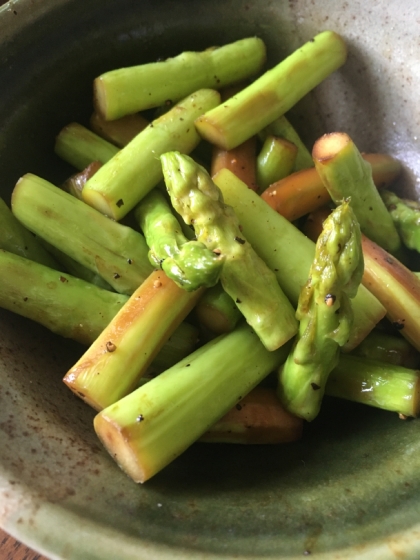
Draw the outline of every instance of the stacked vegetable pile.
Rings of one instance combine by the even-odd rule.
[[[269,71],[261,74],[266,56],[264,42],[254,37],[199,53],[187,52],[166,61],[108,72],[94,81],[95,110],[88,128],[71,122],[57,135],[55,152],[79,171],[59,187],[29,173],[18,180],[12,195],[11,209],[0,200],[0,262],[3,272],[0,284],[0,306],[37,321],[57,333],[89,346],[63,379],[72,391],[98,411],[93,427],[117,463],[138,483],[150,478],[197,440],[239,443],[283,443],[301,438],[303,422],[316,419],[325,393],[397,412],[401,418],[419,415],[420,279],[403,264],[419,249],[419,205],[402,200],[388,190],[400,173],[400,164],[387,154],[361,154],[347,133],[328,133],[316,142],[311,156],[284,113],[347,60],[345,43],[334,31],[321,33]]]

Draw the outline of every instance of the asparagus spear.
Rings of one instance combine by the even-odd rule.
[[[374,329],[352,352],[352,355],[363,357],[371,360],[375,360],[407,368],[416,369],[420,368],[420,354],[405,338],[384,332],[378,329]]]
[[[94,132],[109,142],[121,148],[128,144],[133,138],[148,126],[149,122],[141,115],[137,113],[125,116],[112,121],[106,120],[95,111],[91,116],[89,124]]]
[[[316,244],[315,257],[310,270],[309,278],[300,295],[296,315],[300,322],[299,332],[293,348],[285,363],[279,371],[278,396],[288,411],[311,422],[318,415],[323,397],[328,376],[339,360],[340,349],[348,340],[353,320],[353,315],[350,300],[355,296],[363,274],[363,261],[360,228],[349,202],[345,201],[333,211],[324,223],[322,232]]]
[[[81,171],[94,161],[98,161],[104,164],[119,152],[119,148],[110,143],[83,126],[77,123],[71,123],[60,131],[56,138],[55,147],[55,153],[65,161]]]
[[[373,182],[371,167],[363,159],[360,153],[348,135],[344,133],[332,133],[322,136],[315,144],[312,153],[317,171],[335,203],[339,204],[344,198],[351,197],[351,203],[360,224],[361,230],[370,238],[389,252],[397,253],[401,246],[400,238],[391,218]]]
[[[260,190],[265,190],[273,183],[280,180],[289,175],[292,171],[296,161],[297,149],[296,145],[282,138],[269,135],[266,139],[257,158],[257,180]]]
[[[370,360],[360,357],[341,354],[339,363],[329,376],[326,389],[326,394],[384,409],[397,412],[404,416],[420,416],[420,371],[374,360]]]
[[[33,235],[26,229],[22,225],[16,218],[4,201],[0,197],[0,249],[5,250],[29,259],[54,269],[58,270],[60,267],[51,255],[47,252]]]
[[[401,238],[406,247],[420,252],[420,204],[416,201],[400,198],[392,192],[385,190],[380,194],[389,212]]]
[[[292,442],[300,439],[302,434],[303,426],[302,420],[286,411],[282,406],[273,390],[261,386],[256,387],[201,436],[200,441],[216,443],[259,444],[275,444]]]
[[[220,147],[227,150],[232,149],[259,132],[263,128],[285,113],[312,89],[345,62],[347,54],[346,47],[342,38],[332,31],[325,31],[319,34],[249,86],[218,107],[210,110],[197,119],[196,127],[203,138]]]
[[[284,115],[282,115],[277,119],[262,130],[259,134],[260,140],[261,138],[264,142],[268,136],[273,136],[282,138],[289,141],[296,146],[297,150],[296,159],[294,165],[294,171],[298,171],[303,169],[312,168],[314,165],[311,154],[302,141],[295,129]]]
[[[387,310],[387,317],[401,333],[416,349],[420,351],[420,279],[395,258],[363,235],[362,240],[363,251],[365,262],[365,269],[363,284],[374,294]]]
[[[200,90],[182,101],[161,117],[154,121],[139,134],[115,156],[104,165],[85,185],[83,192],[83,199],[89,204],[113,219],[118,220],[127,214],[159,181],[162,177],[162,172],[159,156],[163,153],[170,150],[179,150],[188,154],[199,143],[200,138],[193,125],[195,119],[208,109],[218,104],[221,96],[215,90]]]
[[[193,224],[198,241],[202,242],[212,251],[224,257],[224,263],[220,278],[223,288],[232,298],[241,312],[260,338],[267,349],[273,350],[281,346],[297,332],[297,324],[292,306],[280,288],[274,274],[257,255],[243,236],[237,219],[232,209],[224,204],[219,189],[215,186],[207,172],[190,158],[177,152],[169,152],[161,156],[164,178],[174,207],[188,224]]]
[[[311,168],[291,174],[290,176],[273,184],[261,194],[262,198],[275,210],[291,221],[295,220],[317,209],[330,202],[331,198],[315,168]],[[391,185],[398,176],[401,170],[401,164],[391,157],[383,154],[362,154],[363,159],[372,166],[372,177],[377,188]]]
[[[215,286],[219,278],[224,259],[207,248],[203,243],[193,240],[189,242],[183,234],[179,222],[173,214],[162,192],[154,188],[139,204],[135,210],[135,215],[145,236],[149,249],[149,260],[155,267],[160,268],[179,286],[189,291],[195,290],[202,286],[207,287]]]
[[[214,47],[201,52],[186,52],[162,62],[153,63],[110,71],[98,77],[94,82],[94,99],[97,111],[107,120],[112,120],[128,114],[163,105],[167,100],[178,101],[194,91],[204,88],[218,89],[247,78],[256,74],[261,70],[266,58],[266,50],[263,41],[252,36],[221,47]]]
[[[123,399],[100,412],[95,418],[94,425],[97,434],[108,451],[124,471],[137,482],[145,482],[179,455],[197,439],[286,358],[288,345],[273,352],[267,351],[249,326],[243,325],[231,333],[218,337]]]
[[[220,334],[231,332],[235,328],[241,317],[241,313],[233,300],[225,291],[220,283],[206,291],[195,307],[195,311],[200,324],[213,333]]]
[[[152,269],[147,257],[148,248],[142,235],[130,228],[117,223],[107,218],[92,208],[44,180],[32,174],[27,174],[19,180],[12,194],[12,210],[16,217],[29,229],[103,278],[118,292],[130,294],[137,288],[150,273]]]
[[[310,267],[314,257],[315,245],[287,220],[272,209],[257,195],[250,190],[228,170],[222,170],[214,178],[214,182],[221,189],[225,202],[234,208],[240,222],[243,233],[259,255],[275,273],[280,285],[293,304],[297,304],[300,292],[307,280]],[[353,301],[354,322],[349,341],[345,346],[346,351],[352,350],[366,336],[385,314],[385,309],[379,301],[364,287],[360,286],[357,295]]]
[[[64,377],[64,381],[71,390],[96,410],[100,410],[114,403],[132,391],[138,385],[138,380],[144,373],[165,342],[191,310],[201,295],[201,290],[188,292],[178,287],[162,271],[154,271],[134,293],[96,340]]]
[[[38,263],[0,249],[0,266],[2,273],[0,284],[0,307],[4,308],[35,321],[61,336],[72,339],[84,344],[91,344],[112,319],[127,300],[127,296],[102,289],[85,281],[57,271]]]

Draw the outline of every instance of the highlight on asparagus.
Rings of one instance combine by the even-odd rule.
[[[319,412],[328,376],[339,360],[340,349],[348,340],[353,320],[353,314],[350,299],[355,296],[363,274],[363,261],[360,228],[349,201],[345,201],[332,212],[323,225],[323,230],[317,241],[314,260],[310,270],[308,281],[302,290],[299,299],[296,315],[300,323],[299,332],[291,352],[286,361],[279,371],[278,395],[285,408],[294,414],[309,421],[313,420]]]

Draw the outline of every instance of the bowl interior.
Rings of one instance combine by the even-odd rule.
[[[420,515],[420,444],[418,423],[399,421],[397,415],[329,399],[318,419],[306,427],[302,442],[276,447],[247,447],[197,444],[143,486],[137,486],[120,471],[98,442],[91,426],[94,413],[67,390],[60,379],[84,349],[2,309],[0,312],[0,525],[52,557],[73,558],[293,558],[309,552],[316,558],[394,558],[395,549],[414,559],[419,555],[415,526]],[[361,150],[390,152],[405,164],[401,186],[407,193],[416,195],[416,177],[420,177],[418,146],[420,68],[414,52],[419,40],[415,21],[420,16],[418,1],[338,4],[333,0],[256,1],[230,0],[141,0],[16,0],[0,8],[0,144],[1,196],[8,202],[16,179],[29,171],[56,183],[73,171],[53,155],[54,136],[66,124],[74,120],[86,124],[91,111],[91,80],[105,70],[154,60],[188,50],[199,50],[254,34],[266,40],[271,65],[318,32],[332,28],[343,35],[349,46],[349,63],[293,109],[290,117],[309,146],[323,132],[343,129],[353,137]]]

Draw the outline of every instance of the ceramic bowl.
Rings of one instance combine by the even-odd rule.
[[[364,559],[369,560],[419,559],[420,553],[420,421],[401,422],[396,415],[340,401],[327,400],[319,419],[306,427],[302,442],[276,447],[247,447],[195,444],[186,453],[144,485],[136,485],[119,470],[97,440],[92,427],[93,412],[69,392],[60,379],[83,349],[9,312],[0,311],[0,526],[51,558],[87,560],[248,559],[297,559],[310,554],[314,560]],[[0,193],[7,201],[17,178],[29,171],[60,182],[70,171],[53,156],[53,139],[62,126],[73,120],[86,123],[91,110],[91,84],[93,77],[106,70],[173,55],[187,49],[198,50],[255,34],[266,40],[271,65],[320,31],[332,28],[343,35],[349,47],[348,64],[297,106],[290,116],[309,146],[322,132],[337,130],[349,132],[361,150],[389,152],[404,162],[403,187],[413,195],[420,177],[419,139],[420,121],[419,4],[417,0],[362,2],[358,0],[95,0],[12,0],[0,9]]]

